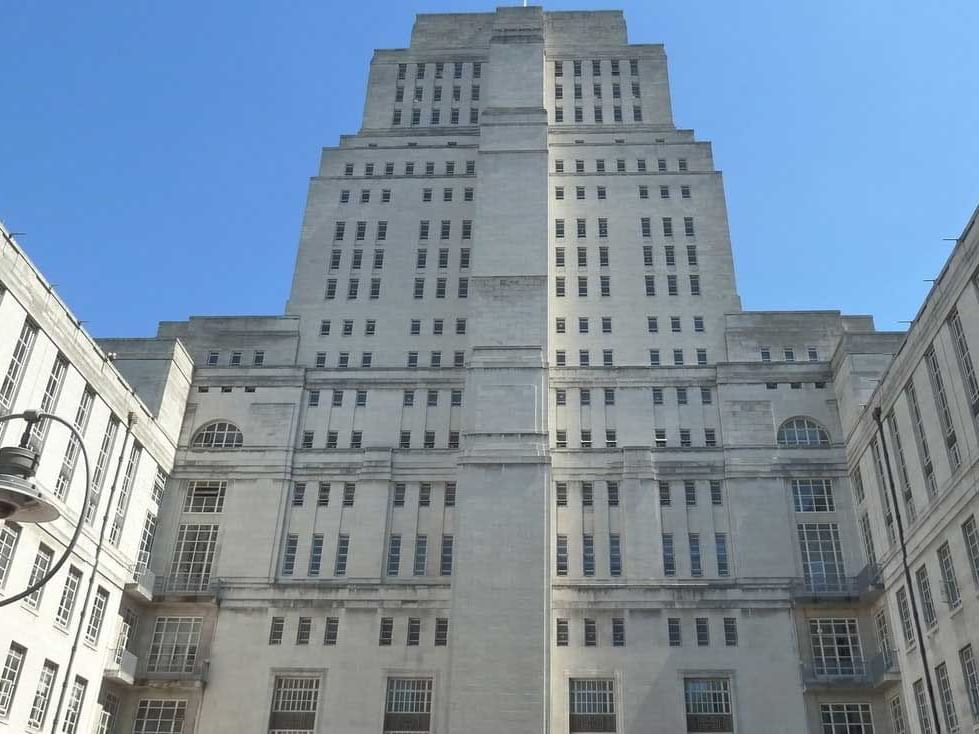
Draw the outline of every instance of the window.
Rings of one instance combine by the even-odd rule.
[[[409,618],[407,627],[406,646],[418,646],[420,642],[421,628],[421,622],[420,618]]]
[[[727,536],[723,533],[715,533],[715,552],[717,564],[717,574],[721,577],[726,577],[730,575],[727,542]]]
[[[40,729],[44,726],[51,695],[54,688],[59,666],[49,660],[45,660],[41,672],[28,719],[28,728]]]
[[[969,558],[971,571],[975,582],[979,585],[979,533],[974,515],[970,515],[961,527],[967,553]],[[2,548],[3,540],[0,536],[0,583],[2,583],[3,571],[3,565],[2,561],[3,553]]]
[[[152,672],[168,672],[177,673],[193,671],[197,658],[202,622],[202,617],[164,617],[156,617],[147,662],[147,671]],[[283,627],[283,618],[277,617],[272,620],[269,644],[280,644]]]
[[[943,662],[935,668],[935,673],[939,691],[943,716],[947,732],[959,732],[959,722],[950,680],[946,664]]]
[[[924,425],[913,382],[909,381],[904,391],[908,404],[919,457],[926,482],[927,489],[930,496],[934,496],[937,492],[937,485],[927,440],[925,434]]]
[[[951,468],[953,472],[957,470],[960,464],[961,460],[949,403],[940,366],[933,346],[924,354],[935,398],[936,405],[944,435]]]
[[[12,642],[7,654],[2,672],[0,672],[0,717],[5,717],[9,714],[12,702],[16,693],[19,680],[27,650],[15,642]]]
[[[979,412],[979,382],[976,377],[974,366],[970,355],[969,348],[957,309],[953,309],[947,319],[948,326],[951,334],[959,367],[967,396],[974,416]]]
[[[42,544],[39,547],[34,560],[28,583],[28,587],[32,586],[40,581],[49,571],[53,558],[53,551]],[[39,605],[44,589],[42,586],[25,598],[26,604],[31,607],[36,609]]]
[[[567,619],[556,619],[556,646],[568,646],[569,640],[569,624]]]
[[[316,716],[319,703],[320,678],[309,676],[275,676],[269,720],[269,731],[274,733],[287,731],[291,734],[312,734],[317,728]]]
[[[620,577],[622,574],[622,565],[621,542],[619,534],[610,534],[609,539],[609,572],[611,577]]]
[[[173,699],[143,699],[139,701],[134,721],[133,734],[180,734],[183,730],[186,717],[186,701]]]
[[[691,480],[684,481],[685,498],[687,506],[696,506],[696,493],[695,482]]]
[[[689,533],[688,540],[690,553],[691,571],[691,575],[695,577],[699,577],[703,575],[702,566],[702,558],[699,533]]]
[[[181,524],[178,529],[177,538],[173,554],[168,582],[168,589],[174,591],[202,591],[208,588],[219,526],[213,525]]]
[[[645,291],[645,296],[656,296],[655,283],[655,279],[653,275],[644,275]]]
[[[671,577],[676,575],[676,568],[674,544],[673,534],[662,534],[664,573],[665,576]]]
[[[76,568],[71,567],[68,572],[55,618],[55,624],[62,628],[66,628],[70,622],[82,577],[82,572]]]
[[[788,419],[779,427],[777,435],[777,442],[779,446],[787,446],[791,447],[802,446],[830,446],[829,436],[826,430],[812,419],[803,417]]]
[[[240,429],[232,423],[217,421],[205,425],[196,433],[192,441],[192,448],[220,449],[242,448],[243,443],[243,437]]]
[[[556,575],[561,576],[568,576],[568,545],[567,536],[559,533],[556,537]]]
[[[911,615],[907,592],[906,588],[903,586],[896,591],[896,598],[901,622],[906,644],[909,647],[915,643],[916,638]]]
[[[643,238],[647,238],[651,237],[651,219],[647,217],[643,217],[640,219],[641,229],[641,235]]]
[[[597,646],[597,627],[594,619],[585,618],[583,621],[583,629],[584,635],[583,642],[584,646],[589,647]]]
[[[953,564],[949,543],[945,542],[937,549],[938,560],[943,582],[944,596],[944,601],[949,605],[952,610],[957,609],[961,604],[961,597],[958,583]]]
[[[900,694],[891,697],[888,706],[890,712],[893,729],[893,734],[908,734],[907,724],[905,719],[903,705]]]
[[[663,237],[672,237],[673,235],[672,218],[664,217],[662,219]]]
[[[431,678],[389,678],[387,684],[383,730],[384,734],[403,734],[407,732],[427,733],[431,731],[431,713],[433,690],[433,682]]]
[[[823,734],[874,734],[870,703],[833,703],[820,705],[820,716]]]
[[[793,494],[795,512],[831,512],[835,511],[831,480],[827,479],[792,479],[791,483]]]
[[[571,733],[601,731],[610,732],[615,731],[615,720],[616,714],[614,688],[614,681],[610,679],[573,679],[569,679],[569,729]]]
[[[593,535],[587,534],[583,535],[582,546],[582,559],[583,575],[587,577],[594,576],[595,571],[594,539]]]
[[[806,587],[811,591],[838,591],[844,588],[846,580],[844,570],[838,525],[834,523],[799,523],[797,527]]]
[[[725,645],[730,647],[739,645],[738,644],[737,619],[733,617],[724,617],[724,625]]]
[[[964,680],[968,694],[970,705],[974,719],[979,718],[979,668],[976,663],[971,643],[959,650],[959,657]]]
[[[709,646],[710,642],[709,627],[709,622],[707,618],[699,617],[695,621],[697,644],[699,646]]]
[[[453,554],[453,535],[443,535],[442,540],[440,562],[440,576],[449,576],[452,574]]]
[[[682,645],[682,638],[680,620],[679,618],[668,618],[668,638],[670,647],[678,647]]]
[[[670,483],[667,481],[661,481],[658,483],[659,503],[662,506],[671,506],[671,492]]]
[[[864,663],[856,619],[832,618],[809,619],[809,634],[813,657],[814,672],[819,676],[836,677],[862,675],[864,671]]]
[[[729,680],[725,678],[684,678],[684,695],[687,732],[717,732],[734,730],[732,705]]]
[[[933,731],[927,698],[925,693],[923,680],[920,678],[914,682],[912,687],[920,730],[922,734],[932,734]]]

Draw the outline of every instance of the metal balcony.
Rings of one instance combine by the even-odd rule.
[[[159,669],[149,671],[147,666],[141,666],[137,677],[140,685],[151,687],[202,687],[206,685],[208,679],[209,661],[205,659],[163,670]]]
[[[124,649],[116,649],[112,658],[105,667],[103,674],[104,679],[113,682],[124,685],[133,685],[136,677],[138,662],[138,658],[132,653]]]
[[[806,663],[802,665],[802,674],[803,684],[806,690],[837,690],[850,688],[868,690],[874,690],[896,684],[900,681],[900,673],[893,653],[882,653],[869,660],[836,661],[817,663]]]
[[[810,576],[809,578],[797,580],[792,589],[793,598],[798,601],[810,603],[830,603],[851,602],[870,603],[878,599],[884,591],[879,568],[874,564],[868,564],[855,576]]]
[[[127,582],[124,587],[124,593],[140,603],[147,603],[152,602],[156,577],[152,571],[141,564],[135,564],[131,569],[131,581]]]

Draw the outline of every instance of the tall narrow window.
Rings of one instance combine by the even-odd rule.
[[[34,698],[28,718],[28,728],[41,729],[44,725],[52,692],[54,688],[59,666],[49,660],[45,660],[40,675]]]
[[[349,549],[349,535],[345,534],[340,534],[338,538],[335,560],[334,573],[335,576],[345,576],[347,565]]]
[[[894,459],[906,509],[909,523],[914,521],[916,512],[909,474],[895,415],[892,410],[888,415],[886,420],[893,446]]]
[[[932,734],[933,730],[931,722],[931,716],[925,690],[923,679],[920,678],[914,682],[912,687],[919,726],[921,734]]]
[[[931,590],[930,580],[926,566],[922,566],[916,570],[916,581],[921,599],[922,613],[925,623],[929,627],[934,627],[937,623],[937,615]]]
[[[662,537],[664,570],[664,575],[670,577],[676,575],[676,568],[674,542],[673,534],[663,534]]]
[[[568,541],[566,535],[560,534],[556,536],[556,575],[561,576],[568,576]]]
[[[951,609],[957,609],[961,604],[961,596],[951,554],[949,543],[945,542],[937,549],[938,560],[943,582],[944,595],[944,599]]]
[[[32,586],[39,582],[49,571],[53,558],[53,551],[44,545],[40,545],[36,554],[27,586]],[[39,605],[44,589],[42,586],[26,598],[26,603],[31,607],[36,609]]]
[[[587,577],[595,575],[595,564],[594,541],[593,535],[584,534],[582,544],[582,559],[583,575]]]
[[[932,345],[925,354],[925,361],[927,365],[933,391],[935,395],[936,406],[943,432],[947,451],[952,472],[956,471],[961,463],[961,459],[948,398],[940,365],[934,347]]]
[[[22,381],[26,364],[30,357],[38,332],[38,326],[26,318],[15,346],[3,381],[0,385],[0,415],[5,415],[11,412],[14,402]]]
[[[389,540],[387,562],[387,576],[399,576],[400,566],[401,544],[401,538],[400,534],[391,534]]]
[[[62,595],[56,615],[55,622],[60,627],[65,628],[69,625],[82,578],[82,573],[78,568],[71,567],[66,578],[65,584],[63,588]]]
[[[729,566],[727,540],[727,535],[723,533],[715,533],[715,547],[718,577],[726,577],[730,575],[730,570]]]
[[[58,497],[63,499],[72,481],[80,449],[79,439],[73,433],[69,438],[55,487],[55,492]],[[86,387],[83,391],[74,419],[73,426],[77,432],[84,436],[91,413],[91,409],[94,402],[95,395],[93,391]]]
[[[442,541],[440,563],[440,576],[449,576],[452,574],[453,560],[453,535],[442,535]]]
[[[12,703],[16,693],[27,650],[15,642],[11,642],[0,677],[0,717],[5,717],[9,714]]]
[[[83,678],[76,675],[72,687],[65,710],[61,731],[62,734],[76,734],[87,687],[87,681]]]
[[[966,393],[970,402],[971,412],[974,417],[979,416],[979,386],[970,354],[969,348],[957,309],[953,309],[947,320],[952,337],[958,363],[962,377]]]
[[[844,588],[845,580],[842,552],[838,527],[837,523],[806,523],[797,525],[805,583],[809,591],[838,591]]]
[[[427,535],[416,535],[413,564],[413,576],[426,576],[428,540]]]
[[[971,644],[969,644],[959,650],[959,656],[963,677],[966,687],[972,713],[974,719],[979,719],[979,667],[976,662]]]
[[[943,662],[935,668],[935,674],[940,696],[941,706],[946,729],[947,732],[952,733],[959,731],[959,721],[951,684],[946,664]]]
[[[618,577],[622,575],[622,560],[620,536],[617,534],[610,534],[609,539],[609,556],[610,576],[614,577]]]

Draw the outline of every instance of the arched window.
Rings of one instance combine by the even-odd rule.
[[[830,446],[830,441],[828,432],[822,426],[812,419],[807,417],[795,417],[784,422],[779,429],[777,435],[777,442],[779,446]]]
[[[241,448],[243,443],[243,437],[239,428],[232,423],[221,421],[215,421],[204,426],[197,432],[192,441],[192,448],[224,449]]]

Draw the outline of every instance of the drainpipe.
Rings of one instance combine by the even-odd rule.
[[[903,569],[916,633],[918,640],[919,655],[922,663],[925,681],[936,734],[941,734],[942,730],[929,666],[916,598],[913,586],[902,519],[887,447],[886,439],[881,417],[881,410],[879,406],[872,410],[873,419],[876,423],[881,443],[893,510],[896,519],[897,529]]]
[[[112,509],[112,504],[117,488],[121,468],[126,456],[126,448],[134,425],[138,422],[135,413],[130,412],[127,417],[127,426],[109,494],[92,565],[92,570],[86,589],[84,601],[80,611],[78,625],[75,632],[68,660],[65,669],[61,690],[52,721],[51,734],[56,734],[59,721],[66,696],[71,675],[70,675],[83,629],[92,591],[96,578],[105,537]],[[84,516],[80,516],[79,522],[84,522]],[[86,512],[88,508],[82,508],[82,514]]]

